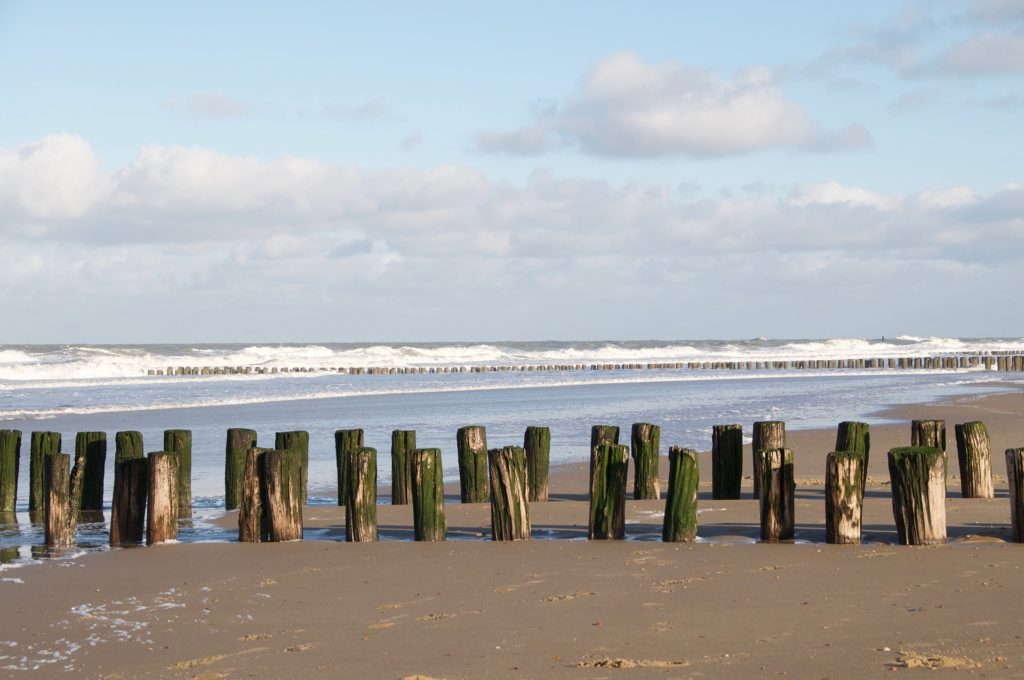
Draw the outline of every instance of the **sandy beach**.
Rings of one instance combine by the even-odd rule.
[[[557,538],[513,544],[490,543],[488,505],[459,505],[454,487],[448,500],[449,541],[431,544],[392,539],[373,544],[345,544],[342,508],[319,506],[306,509],[306,542],[284,544],[179,544],[105,552],[1,573],[0,666],[5,677],[54,676],[67,672],[90,678],[178,677],[525,678],[629,678],[866,677],[886,672],[919,673],[934,669],[983,677],[1024,677],[1024,630],[1013,604],[1024,596],[1024,553],[1010,539],[1003,449],[1024,445],[1024,393],[1019,391],[888,410],[881,414],[899,424],[872,427],[872,452],[864,514],[864,545],[824,546],[823,457],[834,447],[834,430],[791,431],[788,446],[796,452],[796,544],[758,545],[758,504],[749,498],[749,446],[743,500],[711,501],[708,456],[702,456],[699,544],[661,544],[662,501],[627,501],[627,542],[586,542],[586,466],[566,464],[551,471],[552,501],[530,506],[535,538]],[[950,442],[947,545],[927,548],[896,546],[885,452],[908,442],[911,418],[945,418]],[[982,419],[991,431],[996,499],[960,499],[952,424]],[[381,538],[411,539],[411,507],[379,507]],[[236,515],[230,512],[220,521],[231,527]]]

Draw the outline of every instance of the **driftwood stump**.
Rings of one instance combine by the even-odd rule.
[[[955,425],[955,432],[961,481],[961,489],[963,498],[994,498],[994,492],[991,465],[991,447],[989,435],[984,423],[976,421]]]
[[[178,493],[179,461],[177,453],[168,451],[148,453],[149,490],[148,497],[146,532],[146,544],[151,545],[178,540]]]
[[[76,458],[83,456],[85,461],[84,465],[83,484],[81,499],[81,511],[95,515],[102,512],[107,450],[107,440],[105,432],[78,432],[76,436]]]
[[[595,540],[625,539],[625,497],[628,461],[629,457],[629,447],[615,444],[603,444],[596,447],[596,462],[591,487],[590,510],[590,519],[588,529],[588,539]]]
[[[257,434],[255,430],[243,428],[228,428],[227,433],[225,456],[225,509],[230,510],[237,509],[241,502],[243,480],[247,451],[257,446]]]
[[[239,542],[263,542],[269,540],[269,527],[266,509],[267,504],[264,477],[264,456],[268,449],[254,448],[247,450],[246,455],[238,517],[239,535]]]
[[[391,505],[408,505],[411,501],[411,453],[416,447],[416,432],[412,430],[393,430],[392,435],[391,455],[392,467],[392,476]]]
[[[779,542],[793,539],[795,527],[795,488],[793,462],[793,452],[785,448],[760,449],[755,460],[759,460],[761,476],[760,517],[761,538],[762,542]]]
[[[22,433],[18,430],[0,429],[0,514],[15,514],[20,462],[20,453]]]
[[[302,475],[303,469],[301,451],[293,449],[267,451],[263,456],[264,467],[263,476],[263,483],[265,487],[266,509],[268,528],[268,540],[272,542],[297,541],[303,538],[302,495]]]
[[[763,450],[782,449],[786,447],[785,425],[784,421],[761,421],[753,423],[752,438],[752,458],[753,498],[760,499],[763,476],[760,464],[763,457],[759,456],[758,452]]]
[[[673,446],[669,450],[669,479],[663,527],[663,542],[692,542],[696,539],[699,475],[698,456],[694,450]]]
[[[308,476],[309,454],[309,434],[305,431],[276,432],[275,439],[275,449],[281,451],[288,450],[295,451],[298,455],[298,459],[300,467],[300,504],[305,506],[308,498]]]
[[[852,451],[830,452],[826,460],[825,489],[825,512],[826,544],[860,544],[864,490],[863,482],[864,478],[865,453]]]
[[[192,518],[191,503],[192,431],[182,429],[164,430],[164,451],[172,452],[177,454],[177,467],[178,471],[177,486],[178,497],[177,504],[179,518]]]
[[[619,441],[620,430],[618,426],[606,425],[593,425],[591,429],[590,450],[591,454],[590,463],[590,484],[592,487],[595,470],[597,463],[597,447],[604,445],[618,445]]]
[[[551,434],[549,427],[535,426],[527,426],[524,436],[524,448],[527,461],[527,474],[529,493],[529,502],[544,502],[548,500],[549,494],[548,484]]]
[[[659,474],[660,426],[644,423],[637,423],[632,426],[631,434],[632,456],[634,463],[634,486],[633,495],[634,499],[660,499]]]
[[[1015,543],[1024,543],[1024,448],[1005,449],[1005,455],[1007,471],[1011,520],[1011,540]]]
[[[482,503],[488,501],[488,478],[486,432],[484,426],[467,426],[459,429],[457,433],[458,461],[460,480],[461,503]]]
[[[899,543],[906,545],[928,545],[946,543],[945,485],[946,463],[945,454],[938,447],[905,447],[889,450],[888,461],[892,492],[893,510]]]
[[[529,540],[531,536],[531,527],[528,497],[528,477],[527,456],[524,448],[511,446],[488,451],[492,541],[508,541]]]
[[[712,498],[716,500],[739,499],[741,492],[743,452],[742,425],[738,424],[713,425],[712,436]]]
[[[378,540],[378,531],[376,505],[377,497],[377,450],[369,447],[361,447],[348,451],[348,476],[349,490],[346,505],[346,542],[372,542]]]
[[[30,475],[29,500],[28,512],[43,512],[46,500],[45,469],[46,463],[45,459],[48,454],[61,452],[61,434],[57,432],[39,431],[31,432],[29,471]]]
[[[867,423],[852,421],[844,421],[839,423],[837,430],[837,436],[835,448],[835,452],[855,452],[863,454],[862,477],[861,483],[863,489],[866,485],[870,456],[870,429]]]
[[[412,483],[412,497],[415,541],[441,541],[446,540],[447,529],[444,506],[443,473],[440,448],[414,449],[411,457]]]
[[[350,458],[350,452],[364,447],[364,433],[362,429],[338,429],[334,433],[336,458],[337,480],[337,502],[339,506],[347,506],[351,485],[351,474],[349,470]]]

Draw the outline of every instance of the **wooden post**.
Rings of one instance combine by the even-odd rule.
[[[588,529],[588,538],[592,540],[625,539],[625,496],[629,447],[615,444],[601,444],[596,449],[596,462],[591,487],[590,510],[590,519]]]
[[[1007,471],[1011,521],[1011,540],[1015,543],[1024,543],[1024,448],[1005,449],[1005,456]]]
[[[369,447],[358,447],[347,452],[348,460],[347,468],[349,488],[346,505],[346,542],[372,542],[378,540],[377,514],[376,510],[377,492],[377,450]]]
[[[364,433],[362,429],[340,429],[335,431],[336,468],[337,472],[337,502],[339,506],[346,506],[351,488],[351,478],[349,470],[350,452],[364,447]]]
[[[742,425],[738,424],[713,425],[712,438],[712,498],[716,500],[737,499],[741,497],[742,468],[743,454]]]
[[[825,488],[825,510],[826,544],[860,544],[865,473],[863,472],[866,454],[858,451],[839,451],[828,454],[826,461]]]
[[[903,447],[890,450],[888,454],[888,462],[892,491],[893,509],[899,543],[906,545],[928,545],[946,543],[945,485],[946,463],[945,454],[938,447]]]
[[[305,431],[276,432],[275,441],[275,450],[292,450],[297,452],[300,468],[300,503],[305,507],[308,497],[308,474],[309,452],[309,434]]]
[[[115,464],[115,473],[110,528],[110,543],[113,547],[134,545],[142,542],[145,528],[145,515],[148,491],[148,460],[141,457],[127,459]]]
[[[844,421],[839,423],[837,430],[837,436],[835,448],[835,452],[855,452],[863,454],[863,462],[861,466],[863,477],[861,481],[862,492],[866,485],[870,452],[870,429],[867,423],[852,421]]]
[[[391,457],[392,462],[391,501],[392,505],[405,505],[410,503],[411,497],[411,453],[416,447],[416,434],[414,430],[394,430],[392,434]]]
[[[46,491],[44,506],[45,527],[44,532],[45,545],[49,548],[72,548],[76,542],[77,520],[77,508],[72,506],[70,475],[70,455],[60,453],[49,453],[44,460],[44,487]]]
[[[177,485],[178,501],[177,499],[178,518],[192,518],[191,503],[192,431],[183,429],[164,430],[164,451],[177,453],[177,468],[178,474]]]
[[[45,475],[45,457],[52,453],[59,453],[61,449],[61,434],[57,432],[35,431],[31,433],[30,448],[30,477],[29,500],[29,512],[43,512],[46,500]]]
[[[15,513],[20,461],[20,450],[22,433],[18,430],[2,429],[0,433],[0,514],[6,514]]]
[[[414,449],[411,457],[412,485],[412,497],[415,541],[445,541],[447,529],[444,507],[443,474],[440,448]]]
[[[492,540],[497,541],[508,541],[529,540],[531,536],[528,495],[528,468],[525,448],[510,446],[488,451]]]
[[[593,486],[595,470],[597,465],[597,448],[603,445],[618,445],[620,431],[618,426],[606,425],[594,425],[591,429],[590,452],[591,452],[590,467],[590,485]]]
[[[760,459],[761,479],[760,514],[761,538],[762,542],[779,542],[793,539],[795,527],[794,516],[795,492],[793,452],[785,447],[772,449],[760,449],[755,460]]]
[[[957,445],[962,494],[963,498],[994,498],[994,493],[991,466],[991,450],[989,434],[984,423],[976,421],[955,425],[955,434]]]
[[[254,447],[249,449],[246,453],[245,465],[242,481],[241,500],[238,510],[239,542],[261,542],[269,540],[269,528],[266,510],[266,493],[263,477],[264,464],[263,457],[268,450]]]
[[[911,447],[930,447],[939,448],[945,455],[946,449],[946,428],[944,420],[913,420],[911,428]]]
[[[257,434],[254,430],[242,428],[229,428],[227,432],[225,466],[225,509],[230,510],[237,509],[240,505],[243,479],[245,470],[246,455],[248,450],[257,446]]]
[[[146,545],[152,545],[176,540],[178,536],[178,493],[179,461],[177,452],[162,451],[148,453],[149,486],[146,531]]]
[[[92,514],[101,513],[103,508],[104,483],[107,451],[107,440],[105,432],[78,432],[76,436],[76,459],[84,456],[85,462],[81,500],[81,510]]]
[[[760,463],[763,458],[757,454],[760,450],[781,449],[786,448],[785,423],[781,421],[761,421],[753,423],[752,444],[753,498],[760,499],[761,486],[764,476],[760,467]]]
[[[634,486],[633,495],[634,499],[660,499],[659,473],[660,426],[644,423],[635,423],[632,427],[631,435],[632,453],[634,464]]]
[[[663,525],[663,542],[694,542],[697,532],[697,515],[699,476],[698,456],[694,450],[675,446],[669,448],[669,481]]]
[[[266,451],[263,455],[264,468],[262,479],[265,488],[266,508],[268,528],[268,540],[272,542],[295,541],[302,540],[303,535],[302,500],[302,476],[303,468],[301,451],[294,449]]]
[[[488,479],[486,433],[484,426],[467,426],[459,429],[457,433],[458,457],[460,480],[461,503],[477,503],[488,502]]]
[[[524,447],[527,463],[527,476],[529,492],[529,502],[544,502],[548,500],[549,494],[548,484],[551,436],[549,427],[535,426],[527,426],[524,436]]]

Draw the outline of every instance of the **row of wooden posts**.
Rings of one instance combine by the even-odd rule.
[[[240,542],[301,540],[308,483],[308,432],[277,432],[274,449],[258,448],[254,430],[233,428],[226,433],[225,500],[227,509],[237,509]],[[190,516],[191,431],[167,430],[163,450],[144,456],[140,432],[116,433],[115,476],[110,525],[110,545],[154,544],[177,538],[178,519]],[[529,503],[548,500],[549,428],[527,427],[523,447],[487,448],[485,428],[467,425],[457,431],[461,502],[490,502],[493,540],[524,540],[530,537]],[[74,468],[69,455],[60,453],[60,433],[32,432],[29,511],[44,511],[46,545],[54,547],[74,546],[79,512],[101,511],[106,437],[101,431],[77,434]],[[900,544],[931,544],[945,542],[946,428],[943,420],[914,420],[910,446],[888,451],[894,518]],[[639,422],[632,427],[631,446],[619,445],[619,427],[595,424],[591,430],[589,539],[624,539],[627,468],[630,456],[634,462],[634,499],[660,499],[659,469],[660,427]],[[825,458],[826,543],[859,543],[863,501],[870,450],[869,426],[859,422],[839,423],[835,450]],[[416,447],[414,430],[392,432],[392,505],[412,504],[415,540],[443,540],[446,536],[441,450]],[[765,421],[753,423],[753,496],[759,500],[761,539],[770,543],[794,537],[794,453],[787,447],[784,421]],[[377,450],[363,445],[363,430],[348,429],[335,431],[339,505],[345,505],[347,541],[376,541]],[[664,541],[693,541],[697,528],[698,459],[695,451],[672,445],[669,450],[669,476],[663,527]],[[962,495],[966,498],[993,498],[989,433],[982,422],[968,422],[955,426]],[[712,434],[712,499],[739,499],[743,465],[743,431],[741,425],[715,425]],[[0,429],[0,513],[13,513],[22,433]],[[1024,542],[1024,448],[1006,450],[1013,541]]]
[[[598,363],[493,365],[414,367],[344,367],[183,366],[147,369],[147,376],[257,375],[287,373],[314,373],[327,372],[356,375],[387,375],[510,372],[542,372],[596,370],[665,370],[678,369],[701,370],[794,370],[821,369],[892,369],[951,370],[983,367],[987,370],[1018,372],[1024,371],[1024,351],[908,357],[738,361]]]

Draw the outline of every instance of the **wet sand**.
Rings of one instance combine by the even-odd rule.
[[[835,443],[833,430],[790,432],[797,474],[797,544],[757,545],[758,511],[746,481],[742,501],[711,501],[708,456],[703,456],[699,544],[660,544],[662,501],[627,501],[628,541],[542,540],[513,544],[489,543],[489,506],[462,506],[450,495],[447,510],[451,541],[433,544],[390,540],[376,544],[345,544],[342,509],[320,506],[306,509],[307,538],[335,539],[286,544],[181,544],[107,552],[3,572],[0,581],[0,668],[10,677],[61,675],[63,670],[87,677],[233,677],[470,678],[631,678],[864,677],[885,672],[922,673],[929,668],[982,677],[1024,677],[1024,630],[1016,607],[1024,595],[1024,546],[1011,544],[1003,449],[1024,444],[1024,394],[1017,392],[885,411],[900,424],[874,427],[862,546],[824,546],[823,458]],[[896,546],[885,458],[887,449],[908,443],[911,418],[944,418],[950,434],[949,545],[923,548]],[[586,465],[561,466],[551,472],[552,501],[531,506],[535,538],[586,538]],[[985,420],[991,432],[996,499],[960,499],[952,427],[967,420]],[[411,508],[382,506],[378,514],[383,538],[411,539]]]

